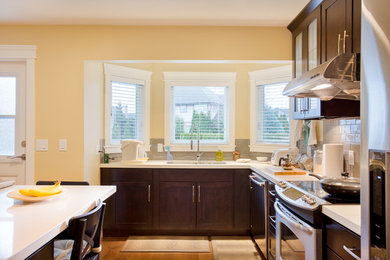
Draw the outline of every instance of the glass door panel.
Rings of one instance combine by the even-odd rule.
[[[16,77],[0,76],[0,156],[10,156],[15,155],[15,132],[16,110]]]

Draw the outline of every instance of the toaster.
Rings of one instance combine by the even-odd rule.
[[[278,149],[273,152],[271,159],[271,164],[279,166],[280,164],[280,159],[287,156],[287,154],[291,156],[290,157],[293,161],[299,151],[297,148],[285,148],[283,149]]]

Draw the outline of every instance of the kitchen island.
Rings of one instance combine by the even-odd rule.
[[[87,212],[93,208],[98,200],[105,200],[117,191],[115,186],[69,186],[63,187],[63,192],[57,197],[38,202],[28,203],[7,197],[8,192],[31,186],[12,186],[0,190],[0,259],[24,259],[29,256],[67,228],[69,219],[73,217]]]

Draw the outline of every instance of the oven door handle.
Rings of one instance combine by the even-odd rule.
[[[255,179],[256,176],[254,175],[250,175],[249,177],[251,180],[252,181],[256,184],[261,187],[265,185],[265,182],[260,182]]]
[[[305,232],[310,234],[312,233],[312,229],[303,225],[296,219],[292,216],[289,215],[292,215],[286,212],[288,212],[277,200],[274,205],[275,210],[281,217],[292,225],[301,230]]]

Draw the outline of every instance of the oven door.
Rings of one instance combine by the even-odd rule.
[[[276,214],[276,259],[281,259],[285,260],[290,259],[315,260],[322,259],[322,229],[315,229],[297,217],[281,204],[279,200],[277,199],[274,205]]]

